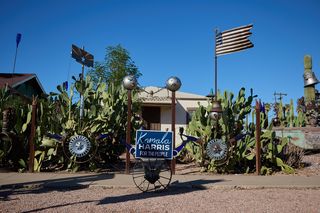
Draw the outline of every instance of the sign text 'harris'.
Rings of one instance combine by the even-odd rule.
[[[173,133],[170,131],[161,131],[141,130],[137,130],[136,135],[136,158],[155,158],[172,159],[173,153]]]

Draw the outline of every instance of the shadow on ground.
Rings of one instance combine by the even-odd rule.
[[[141,200],[151,198],[183,194],[206,189],[205,185],[224,181],[226,181],[222,179],[212,180],[204,180],[200,179],[187,182],[179,183],[178,181],[174,182],[170,185],[168,189],[162,191],[150,192],[139,192],[131,194],[127,194],[123,195],[106,197],[101,200],[87,200],[76,202],[64,203],[50,206],[46,206],[41,208],[29,210],[24,212],[37,212],[39,211],[56,209],[61,207],[72,206],[86,203],[84,204],[96,203],[96,205],[105,205],[112,204],[121,203],[129,201]],[[24,184],[40,183],[43,187],[35,188],[29,188],[31,189],[21,187],[13,188],[8,185],[4,188],[0,188],[0,201],[10,201],[10,195],[21,194],[44,193],[56,190],[61,192],[66,191],[81,189],[81,187],[76,188],[64,187],[60,187],[48,188],[43,182],[39,181],[37,182],[29,182]],[[106,178],[106,174],[101,174],[96,176],[84,176],[79,178],[75,178],[78,180],[69,180],[74,178],[67,178],[58,180],[54,180],[59,182],[63,185],[71,181],[78,181],[79,186],[81,182],[98,180]],[[113,178],[110,175],[109,178]],[[54,185],[57,186],[57,184]]]
[[[88,187],[88,183],[101,180],[110,179],[114,178],[114,174],[109,174],[103,173],[101,174],[93,175],[89,175],[76,177],[72,177],[48,180],[25,182],[17,184],[9,184],[0,186],[0,201],[10,200],[10,195],[17,194],[45,193],[52,191],[66,191],[82,189]]]
[[[131,201],[141,200],[150,198],[159,197],[189,193],[194,191],[205,190],[207,189],[205,185],[208,184],[213,184],[219,182],[226,181],[222,179],[212,180],[206,180],[198,179],[200,180],[196,180],[180,183],[176,181],[171,184],[168,189],[160,191],[150,192],[142,192],[133,194],[117,196],[106,197],[99,202],[98,205],[104,205],[124,202]]]

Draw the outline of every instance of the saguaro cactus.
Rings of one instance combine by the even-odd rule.
[[[319,114],[319,108],[316,103],[316,92],[315,85],[319,82],[316,77],[313,71],[312,70],[312,60],[311,56],[307,55],[305,55],[304,60],[304,76],[303,74],[304,80],[304,97],[306,109],[306,122],[307,126],[319,126],[319,122],[318,122],[320,117]]]
[[[304,58],[304,76],[303,74],[304,80],[304,92],[305,102],[311,102],[315,101],[315,86],[318,82],[318,81],[313,71],[312,70],[312,57],[309,55],[305,55]]]

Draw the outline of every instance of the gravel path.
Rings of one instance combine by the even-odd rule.
[[[0,212],[103,212],[200,212],[285,212],[320,212],[320,190],[310,189],[297,190],[295,189],[250,189],[246,190],[236,189],[221,190],[213,189],[193,189],[171,188],[163,192],[142,193],[134,188],[111,189],[99,187],[90,187],[92,188],[63,190],[55,189],[0,189]]]
[[[74,189],[61,189],[39,188],[8,189],[0,188],[0,212],[88,212],[199,212],[282,212],[311,212],[320,213],[320,189],[197,189],[189,188],[187,189],[170,187],[167,191],[154,193],[143,193],[135,188],[115,188],[91,187],[90,188]],[[308,166],[297,170],[294,175],[313,176],[320,176],[320,153],[310,155],[306,155],[303,160]],[[176,173],[198,173],[198,171],[191,171],[198,168],[184,168]]]

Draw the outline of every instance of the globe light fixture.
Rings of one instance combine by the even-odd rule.
[[[174,92],[180,89],[181,85],[182,85],[180,79],[177,77],[173,76],[169,78],[166,82],[166,88],[172,92]]]
[[[130,75],[126,76],[125,76],[122,83],[124,88],[128,90],[134,90],[132,89],[136,88],[137,84],[137,79],[134,77],[136,76]]]

